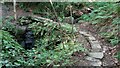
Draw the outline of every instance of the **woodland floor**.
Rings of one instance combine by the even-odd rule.
[[[78,23],[74,24],[75,28],[76,26],[77,28],[80,33],[77,39],[78,41],[78,42],[82,43],[85,48],[89,50],[89,52],[87,53],[79,52],[75,52],[72,57],[71,60],[71,61],[75,61],[74,64],[76,66],[113,66],[120,65],[117,59],[113,57],[114,53],[113,55],[114,48],[111,47],[110,44],[105,41],[105,39],[100,36],[99,36],[98,32],[100,31],[98,30],[97,30],[96,26],[93,25],[85,22],[79,24]],[[13,11],[13,7],[11,6],[9,6],[9,8],[5,6],[3,6],[3,10],[2,11],[3,17],[7,17],[12,16],[14,15]],[[18,17],[23,16],[33,15],[31,14],[33,13],[23,11],[22,9],[18,8],[17,9],[17,15]],[[101,45],[100,46],[100,51],[94,51],[94,48],[91,47],[95,45]],[[94,42],[94,41],[97,41],[97,44],[95,43],[92,44],[92,42]],[[93,41],[90,39],[90,38],[91,36],[93,40],[95,40]],[[94,54],[90,55],[89,54],[91,53],[96,53],[93,55]],[[97,56],[101,57],[99,58],[95,57]],[[88,34],[90,36],[85,36]],[[1,8],[0,10],[1,12]],[[15,22],[14,20],[13,22]],[[82,32],[83,30],[83,34]],[[99,47],[98,48],[99,50]]]

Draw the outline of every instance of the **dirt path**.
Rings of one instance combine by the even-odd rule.
[[[74,65],[81,66],[115,66],[119,65],[118,62],[119,61],[110,54],[110,49],[111,47],[103,45],[106,43],[100,40],[98,39],[100,39],[99,35],[96,35],[95,33],[88,30],[87,27],[90,27],[89,23],[83,23],[81,24],[77,24],[76,27],[78,27],[78,30],[80,34],[80,36],[82,35],[82,37],[79,37],[79,40],[77,40],[82,42],[79,43],[83,43],[85,48],[89,49],[89,50],[85,55],[81,55],[83,56],[82,59],[78,58],[81,56],[75,55],[73,56],[73,60],[77,60],[80,59],[80,60],[74,63]],[[81,41],[81,39],[85,41],[84,42],[82,41]]]

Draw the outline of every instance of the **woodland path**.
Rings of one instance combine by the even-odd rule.
[[[82,43],[84,47],[89,51],[85,53],[76,52],[71,59],[73,60],[71,61],[75,61],[74,65],[77,66],[114,66],[118,65],[118,61],[113,57],[115,56],[112,56],[111,51],[111,47],[110,47],[105,44],[107,42],[102,41],[99,35],[95,33],[94,32],[94,28],[92,33],[91,31],[88,27],[92,28],[94,26],[90,26],[87,22],[86,24],[85,22],[80,24],[75,24],[75,28],[76,26],[79,32],[79,36],[77,40],[78,40],[78,42]],[[4,16],[8,16],[8,15],[10,16],[14,14],[13,11],[9,11],[14,9],[13,8],[9,9],[6,7],[4,7],[2,11],[3,12],[5,13],[2,13],[4,18]],[[27,13],[22,11],[23,10],[17,9],[18,10],[17,14],[18,16],[22,16],[31,15],[31,13]],[[0,12],[1,14],[1,9]]]
[[[80,36],[78,38],[78,42],[82,43],[85,48],[87,48],[88,52],[87,52],[80,56],[79,53],[73,57],[75,61],[76,60],[79,61],[75,63],[75,67],[76,65],[81,66],[114,66],[118,65],[118,60],[115,58],[114,57],[111,53],[111,51],[112,47],[105,45],[106,43],[104,41],[100,40],[100,36],[99,35],[94,33],[94,30],[92,33],[87,27],[93,28],[86,22],[85,22],[81,24],[77,24],[76,26],[80,34]],[[82,59],[80,58],[82,55]],[[82,60],[77,60],[80,59]]]

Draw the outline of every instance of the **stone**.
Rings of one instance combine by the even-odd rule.
[[[102,62],[100,61],[96,61],[98,62],[91,62],[90,64],[93,66],[101,66],[102,64]]]
[[[102,48],[99,42],[97,41],[90,41],[91,47],[93,51],[97,51],[97,52],[101,50]]]
[[[102,52],[92,52],[88,53],[88,55],[95,58],[102,59],[104,57],[104,53]]]
[[[90,65],[95,66],[101,66],[102,64],[102,62],[98,59],[91,57],[88,56],[84,58],[89,61],[90,61]]]
[[[95,62],[100,60],[89,56],[86,56],[85,59],[89,61],[94,61]]]
[[[79,33],[83,35],[88,37],[91,36],[92,36],[92,35],[84,31],[79,31]]]
[[[87,38],[92,41],[96,40],[95,37],[91,36]]]
[[[99,41],[95,40],[97,41],[91,41],[90,39],[90,43],[93,45],[94,44],[100,44]]]

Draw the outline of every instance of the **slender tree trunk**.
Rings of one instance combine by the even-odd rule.
[[[70,13],[71,17],[72,29],[72,34],[73,32],[73,24],[72,13],[72,8],[71,4],[69,4],[70,8]]]
[[[17,19],[16,12],[16,0],[13,0],[14,10],[14,15],[15,21]]]

